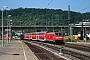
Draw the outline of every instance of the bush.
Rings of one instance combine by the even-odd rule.
[[[76,41],[78,40],[74,40],[70,41],[72,40],[69,38],[64,40],[66,42],[78,42]]]

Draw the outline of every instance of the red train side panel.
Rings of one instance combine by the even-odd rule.
[[[63,34],[59,32],[49,32],[51,33],[45,32],[36,32],[32,33],[24,34],[23,40],[24,39],[29,39],[34,40],[47,41],[59,42],[63,42],[64,38]]]
[[[29,33],[25,34],[24,35],[24,39],[29,39]]]
[[[47,32],[38,32],[38,40],[46,41],[44,40],[46,40],[46,36]]]
[[[47,33],[46,38],[46,40],[51,41],[55,41],[53,42],[59,41],[63,41],[64,39],[64,37],[62,33],[58,32],[49,32],[51,33]]]

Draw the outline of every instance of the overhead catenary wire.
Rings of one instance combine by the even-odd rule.
[[[6,1],[8,0],[4,0],[8,5],[11,9],[12,8],[11,5]]]
[[[53,1],[54,0],[51,0],[46,7],[48,7]]]
[[[84,2],[77,7],[75,8],[77,9],[82,6],[84,5],[89,1],[90,1],[90,0],[89,0],[88,0]],[[80,11],[86,10],[86,9],[90,8],[90,6],[79,10]]]
[[[90,1],[90,0],[85,1],[87,2],[84,2],[77,7],[75,8],[78,8],[83,5],[87,3],[89,1]]]
[[[41,3],[41,7],[42,7],[46,0],[44,0],[42,4]]]
[[[90,6],[87,7],[79,11],[87,10],[86,9],[90,8]]]

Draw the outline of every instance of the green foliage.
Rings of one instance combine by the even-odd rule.
[[[73,40],[71,41],[70,38],[68,39],[64,39],[65,42],[72,42],[77,42],[77,40]]]
[[[68,11],[64,11],[60,9],[45,9],[47,8],[43,9],[41,9],[37,8],[39,9],[35,8],[25,8],[19,7],[21,8],[15,9],[5,10],[4,13],[4,21],[5,19],[4,24],[6,27],[7,23],[6,21],[12,19],[13,21],[12,22],[13,24],[11,25],[16,26],[37,26],[35,25],[40,26],[53,26],[51,25],[56,26],[67,26],[68,24]],[[75,23],[73,24],[81,22],[83,18],[84,19],[89,19],[90,21],[90,12],[84,13],[82,14],[77,12],[71,11],[70,12],[70,23]],[[0,12],[0,27],[1,25],[1,10]],[[11,17],[8,17],[8,15],[11,15]]]

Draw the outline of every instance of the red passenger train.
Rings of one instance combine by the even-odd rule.
[[[26,39],[33,40],[46,41],[51,41],[57,43],[64,43],[64,35],[60,32],[36,32],[32,33],[28,33],[22,34],[20,38],[22,39],[20,40]]]

